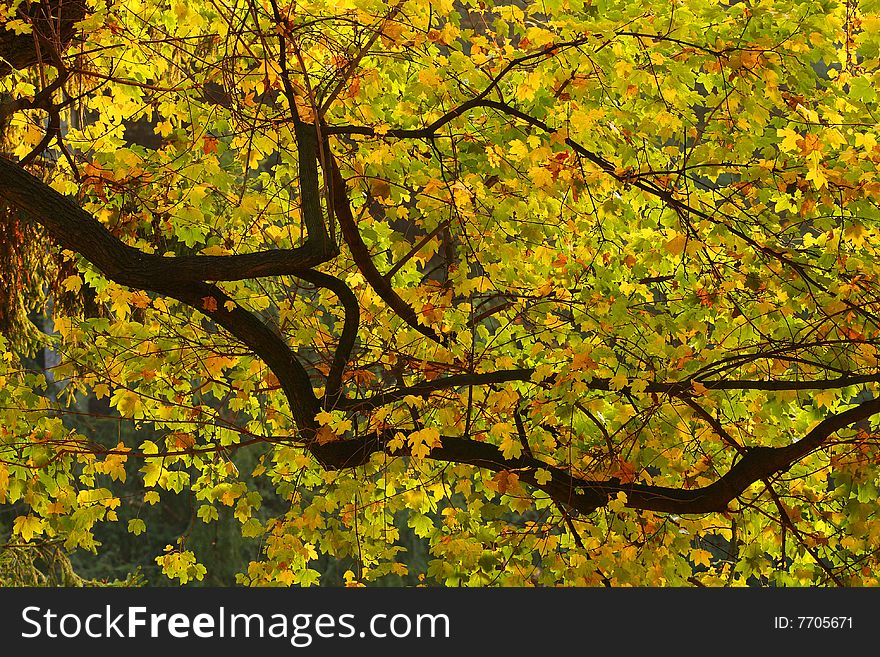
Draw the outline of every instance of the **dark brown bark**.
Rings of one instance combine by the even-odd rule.
[[[344,312],[343,328],[327,378],[324,396],[326,409],[334,407],[342,394],[342,379],[344,371],[349,361],[356,341],[360,318],[360,310],[358,300],[347,284],[342,280],[321,272],[311,270],[306,272],[299,272],[297,276],[317,286],[332,291],[337,297]]]

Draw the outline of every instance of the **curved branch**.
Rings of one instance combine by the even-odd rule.
[[[632,508],[675,513],[702,513],[724,511],[729,503],[754,483],[789,469],[794,463],[822,445],[832,433],[880,411],[880,400],[876,399],[825,419],[802,439],[783,448],[755,447],[746,451],[740,461],[714,483],[702,488],[687,490],[633,483],[621,484],[619,480],[593,481],[576,478],[564,470],[528,456],[507,459],[496,446],[466,438],[446,437],[428,455],[430,459],[468,464],[498,472],[514,471],[520,480],[548,493],[555,500],[587,514],[603,506],[618,493],[626,493],[626,505]],[[314,417],[320,408],[307,373],[285,342],[257,318],[241,308],[216,286],[200,281],[188,284],[180,281],[152,282],[144,287],[173,297],[208,316],[257,353],[277,376],[290,403],[294,419],[304,435],[306,446],[326,469],[349,468],[365,463],[373,452],[389,450],[390,432],[376,434],[372,438],[336,441],[322,445],[310,439],[316,427]],[[26,202],[22,208],[48,229],[51,235],[68,248],[73,248],[118,283],[129,284],[126,259],[139,252],[114,239],[93,217],[28,175],[26,190],[43,189],[62,216],[38,213]],[[456,386],[531,379],[535,370],[527,368],[482,374],[466,374],[447,377],[380,395],[372,400],[349,402],[348,408],[392,401],[408,394],[428,394],[432,391]],[[701,381],[708,389],[815,389],[847,386],[880,379],[879,375],[859,375],[823,381],[795,382]],[[357,327],[349,310],[328,388],[338,385]],[[15,190],[14,183],[22,179],[19,168],[0,160],[0,178],[6,183],[0,189],[0,197],[13,201],[31,198]],[[316,272],[305,272],[305,278],[336,291],[344,305],[357,301],[338,279]],[[646,392],[688,393],[690,381],[671,383],[647,383]],[[610,389],[609,380],[595,379],[589,383],[593,389]],[[538,468],[551,474],[549,481],[537,482]],[[334,176],[338,184],[341,177],[334,165]]]
[[[368,249],[359,232],[348,199],[346,185],[335,159],[327,148],[327,158],[330,171],[331,196],[334,213],[339,223],[341,233],[360,272],[381,299],[408,325],[434,341],[442,344],[446,341],[431,328],[421,323],[416,313],[394,290],[391,284],[378,270],[373,262]]]
[[[343,328],[328,376],[324,395],[325,407],[334,407],[342,392],[342,377],[356,341],[359,326],[360,314],[358,299],[346,283],[340,279],[324,273],[311,270],[297,273],[297,277],[312,283],[317,286],[330,290],[337,296],[344,309],[344,321]]]
[[[27,214],[46,229],[50,236],[62,246],[76,252],[95,266],[109,279],[121,285],[155,292],[177,299],[209,317],[253,350],[276,375],[287,397],[297,426],[308,435],[315,425],[314,417],[320,408],[307,373],[287,344],[254,315],[240,307],[216,286],[203,280],[218,280],[219,275],[236,270],[242,279],[246,271],[240,271],[241,263],[256,262],[258,266],[266,266],[259,253],[246,256],[197,256],[181,258],[166,258],[148,255],[126,245],[110,234],[104,226],[72,201],[16,166],[0,157],[0,198]],[[279,254],[273,254],[272,262],[279,263]]]
[[[22,211],[49,231],[62,247],[83,255],[116,282],[134,288],[159,291],[174,285],[208,281],[230,281],[296,273],[327,261],[329,257],[324,243],[310,237],[302,247],[225,256],[210,256],[204,255],[168,257],[144,253],[124,243],[109,232],[106,227],[71,199],[61,194],[20,167],[0,157],[0,199]]]
[[[432,449],[428,455],[430,459],[468,464],[496,472],[507,471],[515,473],[520,480],[547,493],[556,501],[561,502],[584,514],[589,514],[604,506],[620,492],[626,495],[626,508],[681,514],[696,514],[726,511],[729,504],[753,484],[788,470],[799,460],[818,448],[835,432],[880,412],[880,399],[874,399],[823,420],[803,438],[785,447],[753,447],[725,474],[708,486],[694,489],[682,489],[633,483],[625,484],[614,478],[604,481],[593,481],[575,477],[565,470],[529,456],[505,458],[497,446],[471,439],[447,436],[441,437],[441,445]],[[309,447],[312,453],[326,469],[350,468],[366,463],[373,453],[384,451],[396,456],[406,453],[391,450],[388,445],[394,432],[384,432],[365,439],[342,440]],[[540,483],[536,479],[538,468],[550,472],[551,479]]]
[[[291,407],[291,412],[300,431],[309,436],[315,427],[315,415],[320,409],[307,372],[284,340],[253,314],[239,306],[217,286],[205,283],[197,283],[186,286],[177,286],[158,291],[186,304],[210,318],[247,346],[259,356],[278,379]]]

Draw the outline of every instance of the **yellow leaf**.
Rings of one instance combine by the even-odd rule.
[[[523,448],[522,443],[511,434],[503,436],[500,447],[504,458],[509,459],[517,458],[522,454]]]
[[[66,508],[64,503],[57,501],[51,503],[47,505],[46,510],[46,514],[59,515],[65,512]]]
[[[143,520],[135,518],[128,521],[128,532],[133,534],[136,536],[146,531],[146,526]]]
[[[877,144],[875,136],[870,133],[856,133],[855,138],[855,145],[870,153]]]
[[[44,523],[42,519],[32,515],[20,516],[15,519],[13,523],[13,532],[18,535],[26,542],[30,541],[33,536],[43,533],[44,527]]]
[[[550,171],[544,167],[533,167],[529,169],[528,174],[530,178],[536,186],[545,188],[550,187],[553,183],[553,177]]]
[[[609,383],[612,390],[620,390],[625,387],[628,383],[628,379],[625,375],[621,373],[616,375],[610,379]]]
[[[430,452],[432,448],[441,446],[440,434],[438,430],[433,428],[426,428],[414,432],[409,435],[408,440],[411,450],[412,455],[418,457],[426,457]]]
[[[388,442],[388,448],[391,453],[393,453],[400,449],[404,446],[406,442],[406,438],[403,433],[397,432],[393,438]]]
[[[707,567],[710,565],[711,555],[709,551],[701,549],[691,551],[691,559],[695,565],[702,565]]]
[[[493,425],[490,430],[491,435],[497,438],[503,438],[513,433],[514,429],[513,425],[507,422],[500,422]]]
[[[607,506],[608,510],[613,513],[619,513],[624,509],[628,499],[626,493],[622,492],[618,492],[613,500],[610,500]]]
[[[133,391],[126,389],[117,389],[113,394],[111,400],[111,404],[115,406],[121,415],[125,417],[134,417],[140,414],[143,409],[143,404],[139,395]]]
[[[531,381],[538,383],[554,375],[555,373],[555,368],[551,365],[543,363],[535,367],[534,372],[530,378]]]
[[[163,467],[162,460],[158,459],[149,459],[141,470],[144,476],[144,487],[152,487],[157,485],[162,477],[163,471]]]
[[[419,82],[428,86],[437,86],[441,81],[436,69],[432,68],[433,69],[424,69],[419,72],[418,76]]]
[[[809,181],[813,182],[816,189],[822,189],[827,183],[827,179],[822,169],[817,167],[810,169],[805,177]]]
[[[12,31],[17,35],[30,34],[32,30],[32,25],[28,22],[18,19],[12,19],[14,20],[9,20],[4,23],[4,29]]]
[[[315,416],[316,421],[320,424],[325,426],[330,425],[333,421],[333,416],[327,410],[323,410]]]
[[[687,241],[687,236],[683,234],[677,234],[674,238],[665,243],[665,248],[673,255],[680,255],[684,251]]]
[[[111,301],[111,308],[116,315],[121,319],[125,318],[130,314],[129,296],[128,292],[119,288],[112,288],[110,293]]]
[[[813,395],[815,402],[819,405],[830,409],[838,396],[838,391],[834,389],[818,392]]]
[[[535,475],[535,479],[540,485],[544,485],[552,480],[552,474],[547,470],[543,468],[538,468]]]
[[[218,256],[230,255],[232,251],[220,245],[212,245],[201,250],[201,253],[205,255]]]
[[[823,133],[823,140],[832,148],[836,148],[846,143],[845,139],[839,130],[832,128],[830,129],[826,129]]]
[[[521,140],[515,139],[510,144],[510,148],[509,150],[511,155],[519,160],[523,160],[528,158],[531,149]]]
[[[69,276],[62,281],[62,287],[66,290],[75,293],[79,292],[82,286],[83,282],[79,275],[74,274],[74,275]]]
[[[798,149],[797,143],[801,138],[800,134],[790,128],[777,129],[777,136],[782,137],[783,139],[779,147],[784,152],[792,152]]]

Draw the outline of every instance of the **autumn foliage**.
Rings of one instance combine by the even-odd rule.
[[[0,299],[0,502],[16,509],[10,532],[20,544],[60,541],[66,550],[102,552],[94,531],[125,516],[131,535],[152,531],[136,511],[188,490],[194,523],[216,523],[219,510],[232,510],[242,535],[259,543],[259,553],[236,577],[245,585],[317,585],[327,560],[344,562],[349,585],[389,581],[446,585],[877,585],[880,514],[878,507],[880,388],[880,244],[878,114],[880,7],[876,0],[582,1],[273,0],[88,0],[84,3],[0,2],[0,239]],[[206,568],[184,534],[155,559],[168,577],[184,583],[204,578]],[[90,435],[82,414],[137,429],[138,440]],[[427,548],[426,568],[414,573],[400,534],[413,533]]]

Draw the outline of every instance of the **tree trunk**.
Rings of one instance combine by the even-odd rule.
[[[45,0],[38,3],[25,2],[17,9],[15,18],[31,25],[31,33],[18,34],[14,31],[0,28],[0,75],[6,75],[13,69],[23,69],[41,62],[53,63],[53,58],[63,53],[72,41],[75,33],[74,26],[87,14],[84,0]],[[9,6],[8,0],[0,0],[4,5]]]

